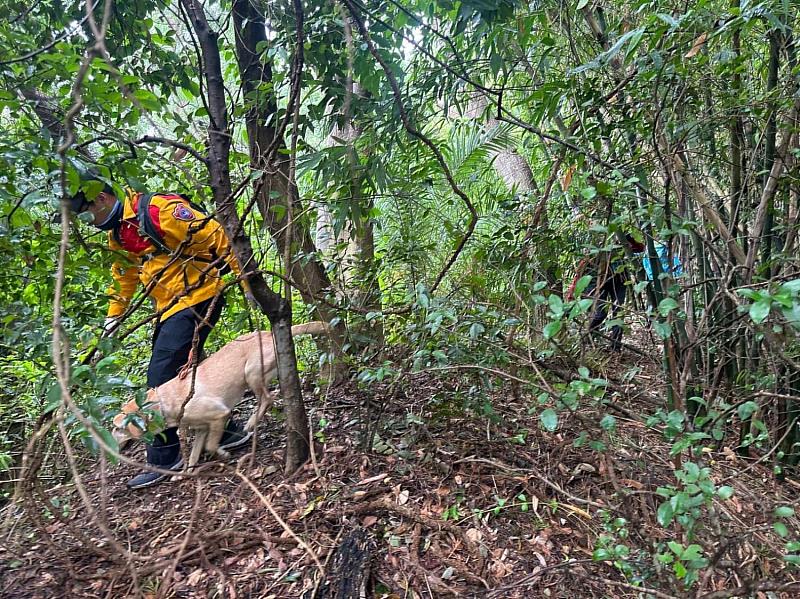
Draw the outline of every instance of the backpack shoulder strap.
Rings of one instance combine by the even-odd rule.
[[[139,223],[139,232],[150,240],[159,252],[168,254],[172,251],[164,242],[163,238],[156,228],[149,213],[149,209],[154,193],[144,193],[139,196],[137,211],[137,219]]]

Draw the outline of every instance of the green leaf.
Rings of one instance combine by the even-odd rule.
[[[141,88],[134,91],[133,95],[146,110],[151,111],[159,111],[161,107],[157,98],[152,92]]]
[[[548,302],[550,309],[556,317],[560,317],[563,313],[563,301],[559,296],[555,294],[551,294],[548,298]]]
[[[544,338],[548,340],[554,337],[561,330],[562,326],[562,321],[558,320],[548,323],[543,329],[543,334]]]
[[[660,563],[669,564],[673,563],[675,558],[672,554],[668,553],[660,553],[656,555],[657,559]]]
[[[674,512],[671,504],[668,500],[660,505],[657,511],[657,520],[659,524],[663,527],[668,527],[671,523],[674,516]]]
[[[755,303],[750,306],[749,315],[751,319],[755,324],[759,324],[765,320],[769,314],[771,306],[771,298],[764,298]]]
[[[579,297],[588,286],[593,278],[589,275],[585,275],[580,278],[576,284],[574,291],[574,297]]]
[[[551,432],[555,431],[558,425],[558,415],[553,409],[549,408],[542,411],[540,415],[540,420],[543,426],[547,431]]]
[[[669,338],[671,334],[671,327],[670,323],[666,322],[659,322],[654,322],[654,329],[656,333],[660,339],[665,340]]]
[[[104,441],[106,445],[110,447],[113,451],[118,452],[119,448],[117,443],[110,432],[105,428],[95,423],[94,429]],[[109,453],[109,457],[113,463],[117,463],[117,458]]]
[[[678,542],[674,541],[669,541],[668,546],[673,553],[679,558],[683,555],[684,548],[682,544]]]
[[[737,289],[736,293],[752,301],[756,301],[763,297],[762,293],[756,290],[748,288],[743,289]]]
[[[673,310],[678,308],[678,304],[676,300],[668,297],[669,298],[665,298],[659,303],[658,308],[659,313],[664,317],[666,317]]]
[[[598,548],[593,551],[592,558],[595,561],[603,561],[613,559],[614,555],[608,549],[604,548]]]
[[[601,67],[609,63],[626,43],[633,38],[635,41],[637,37],[641,38],[642,28],[631,30],[619,37],[612,47],[599,55],[594,59],[587,63],[570,70],[568,75],[573,75]]]
[[[800,294],[800,279],[796,279],[784,282],[779,288],[788,292],[793,295],[797,295]]]
[[[601,419],[600,424],[603,429],[607,431],[611,431],[615,429],[616,425],[616,420],[614,416],[609,414],[607,414]]]
[[[784,518],[793,516],[795,512],[793,508],[789,506],[778,506],[774,511],[774,515],[780,518]]]
[[[43,414],[47,414],[58,408],[61,403],[61,390],[60,385],[56,383],[49,388],[47,392],[47,402],[43,410]]]
[[[781,311],[784,317],[791,325],[797,329],[800,329],[800,302],[794,301],[791,307],[782,307]]]
[[[588,5],[589,0],[579,0],[575,10],[578,11],[582,10],[584,8]]]
[[[689,561],[698,559],[702,557],[702,549],[700,545],[694,544],[690,544],[685,550],[680,558],[685,561]]]
[[[789,533],[788,529],[784,523],[780,522],[773,523],[773,528],[777,534],[783,538],[787,537]]]
[[[686,449],[691,446],[692,442],[691,438],[687,436],[681,436],[672,446],[670,450],[670,456],[674,456],[679,454]]]
[[[737,411],[739,418],[743,421],[749,419],[752,415],[759,407],[757,403],[753,401],[748,401],[738,406]]]
[[[717,489],[717,494],[720,499],[725,500],[729,499],[733,495],[734,491],[732,487],[728,486],[722,486]]]
[[[678,410],[672,410],[667,416],[667,423],[669,427],[676,430],[681,431],[683,430],[683,425],[685,418],[684,413]]]
[[[485,331],[485,327],[479,323],[474,323],[470,326],[469,333],[470,338],[475,339],[481,335]]]

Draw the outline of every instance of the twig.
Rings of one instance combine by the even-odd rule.
[[[733,589],[715,591],[701,596],[697,599],[727,599],[732,597],[747,596],[752,596],[755,592],[772,591],[784,591],[800,589],[800,581],[794,581],[782,583],[767,581],[758,582],[752,581],[744,585]]]
[[[325,577],[325,571],[323,566],[315,552],[291,529],[275,510],[269,501],[253,483],[248,477],[238,470],[234,473],[248,485],[287,534],[295,540],[301,548],[303,548],[312,559],[317,567],[321,577]]]
[[[577,573],[578,576],[585,579],[594,580],[613,587],[636,591],[642,594],[648,594],[658,598],[659,599],[679,599],[675,595],[671,595],[654,589],[642,586],[638,586],[624,582],[616,581],[601,577],[592,576],[587,574]]]

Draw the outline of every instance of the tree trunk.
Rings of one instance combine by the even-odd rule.
[[[265,173],[264,180],[255,186],[259,210],[281,256],[290,256],[289,263],[285,267],[288,275],[299,291],[305,303],[312,307],[322,321],[335,322],[336,311],[323,301],[329,294],[331,286],[323,265],[315,256],[316,252],[308,227],[294,219],[289,223],[290,214],[301,214],[303,210],[299,198],[296,183],[291,177],[289,156],[285,153],[286,146],[278,126],[278,114],[274,93],[261,91],[264,84],[272,82],[271,64],[260,57],[269,44],[266,35],[266,26],[264,14],[249,0],[235,0],[232,8],[236,46],[236,51],[242,85],[247,104],[246,121],[251,166]],[[346,374],[346,366],[340,358],[345,336],[343,323],[331,328],[331,342],[329,350],[333,356],[329,371],[322,377],[330,381],[340,381]]]
[[[362,132],[353,124],[352,117],[343,113],[344,127],[335,126],[328,140],[328,146],[345,145],[349,171],[348,196],[353,207],[351,219],[336,234],[332,214],[324,202],[319,202],[317,210],[317,230],[318,248],[337,273],[337,296],[358,312],[381,312],[381,299],[376,270],[374,247],[374,224],[371,214],[374,207],[373,198],[362,195],[363,176],[359,174],[359,158],[354,144]],[[369,339],[368,344],[380,346],[384,341],[382,324],[379,319],[355,328],[362,340]],[[347,93],[351,96],[355,90],[349,80]]]
[[[292,319],[291,302],[272,291],[258,270],[249,239],[245,233],[233,200],[229,166],[231,139],[218,43],[218,33],[210,31],[203,7],[195,0],[182,0],[200,45],[207,88],[209,116],[209,167],[210,183],[220,221],[230,240],[232,250],[249,282],[253,294],[261,309],[267,316],[272,327],[278,366],[280,389],[286,408],[287,449],[285,459],[286,474],[293,472],[309,458],[309,436],[308,421],[302,397],[291,330]]]

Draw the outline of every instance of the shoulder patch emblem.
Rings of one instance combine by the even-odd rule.
[[[195,216],[193,212],[190,208],[183,204],[180,203],[175,206],[172,215],[175,219],[183,221],[191,221],[195,220]]]

